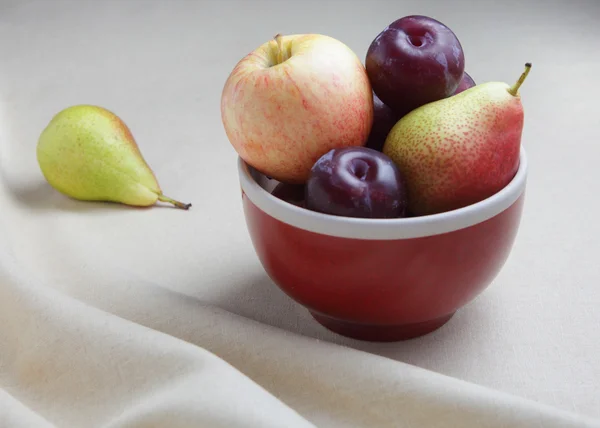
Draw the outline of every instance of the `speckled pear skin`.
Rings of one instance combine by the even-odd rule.
[[[121,119],[111,112],[101,107],[89,105],[77,105],[65,109],[55,115],[40,135],[37,147],[37,159],[42,172],[47,181],[56,189],[66,195],[79,200],[116,202],[134,206],[148,206],[154,204],[161,193],[160,187],[152,171],[144,159],[129,129]]]
[[[399,167],[407,180],[409,208],[414,215],[430,215],[464,207],[488,198],[506,186],[518,171],[521,139],[524,120],[524,112],[519,93],[515,96],[509,92],[510,86],[502,82],[488,82],[473,87],[456,95],[419,107],[400,119],[387,136],[383,150]]]

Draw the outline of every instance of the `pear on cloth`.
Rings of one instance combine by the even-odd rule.
[[[135,140],[126,124],[115,114],[102,107],[90,105],[76,105],[64,109],[54,116],[40,135],[37,146],[37,159],[43,175],[52,187],[64,194],[78,200],[114,202],[134,206],[150,206],[159,201],[170,203],[187,211],[191,205],[174,200],[164,195],[154,174],[144,159]]]

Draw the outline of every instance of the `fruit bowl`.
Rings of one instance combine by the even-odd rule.
[[[309,310],[315,320],[331,331],[352,338],[371,341],[397,341],[421,336],[437,329],[450,320],[454,313],[476,297],[492,282],[507,260],[518,230],[523,206],[528,166],[525,151],[521,147],[518,171],[509,184],[490,197],[472,205],[438,214],[404,218],[376,219],[343,217],[312,211],[275,197],[271,193],[278,182],[265,176],[238,158],[238,168],[246,224],[256,253],[266,272],[276,285],[295,301]]]

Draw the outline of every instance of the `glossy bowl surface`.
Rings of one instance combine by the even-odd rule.
[[[429,216],[399,219],[364,219],[333,216],[310,211],[283,201],[270,194],[277,182],[270,180],[239,159],[238,166],[246,223],[256,252],[266,272],[275,283],[294,300],[308,309],[317,321],[334,332],[361,340],[390,341],[409,339],[431,332],[446,323],[456,311],[472,300],[492,282],[508,258],[518,230],[524,201],[527,173],[526,152],[521,148],[519,169],[512,181],[502,190],[488,199],[461,209]]]

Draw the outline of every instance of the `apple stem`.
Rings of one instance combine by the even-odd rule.
[[[525,70],[521,75],[517,82],[507,91],[513,96],[517,96],[519,88],[524,82],[531,69],[532,65],[531,63],[526,63],[525,66]]]
[[[165,202],[170,203],[179,208],[186,210],[187,210],[193,205],[190,203],[183,203],[168,197],[162,194],[158,194],[158,200]]]
[[[277,44],[278,49],[277,56],[277,63],[280,64],[287,60],[284,49],[283,44],[283,39],[282,35],[278,33],[274,38]]]

